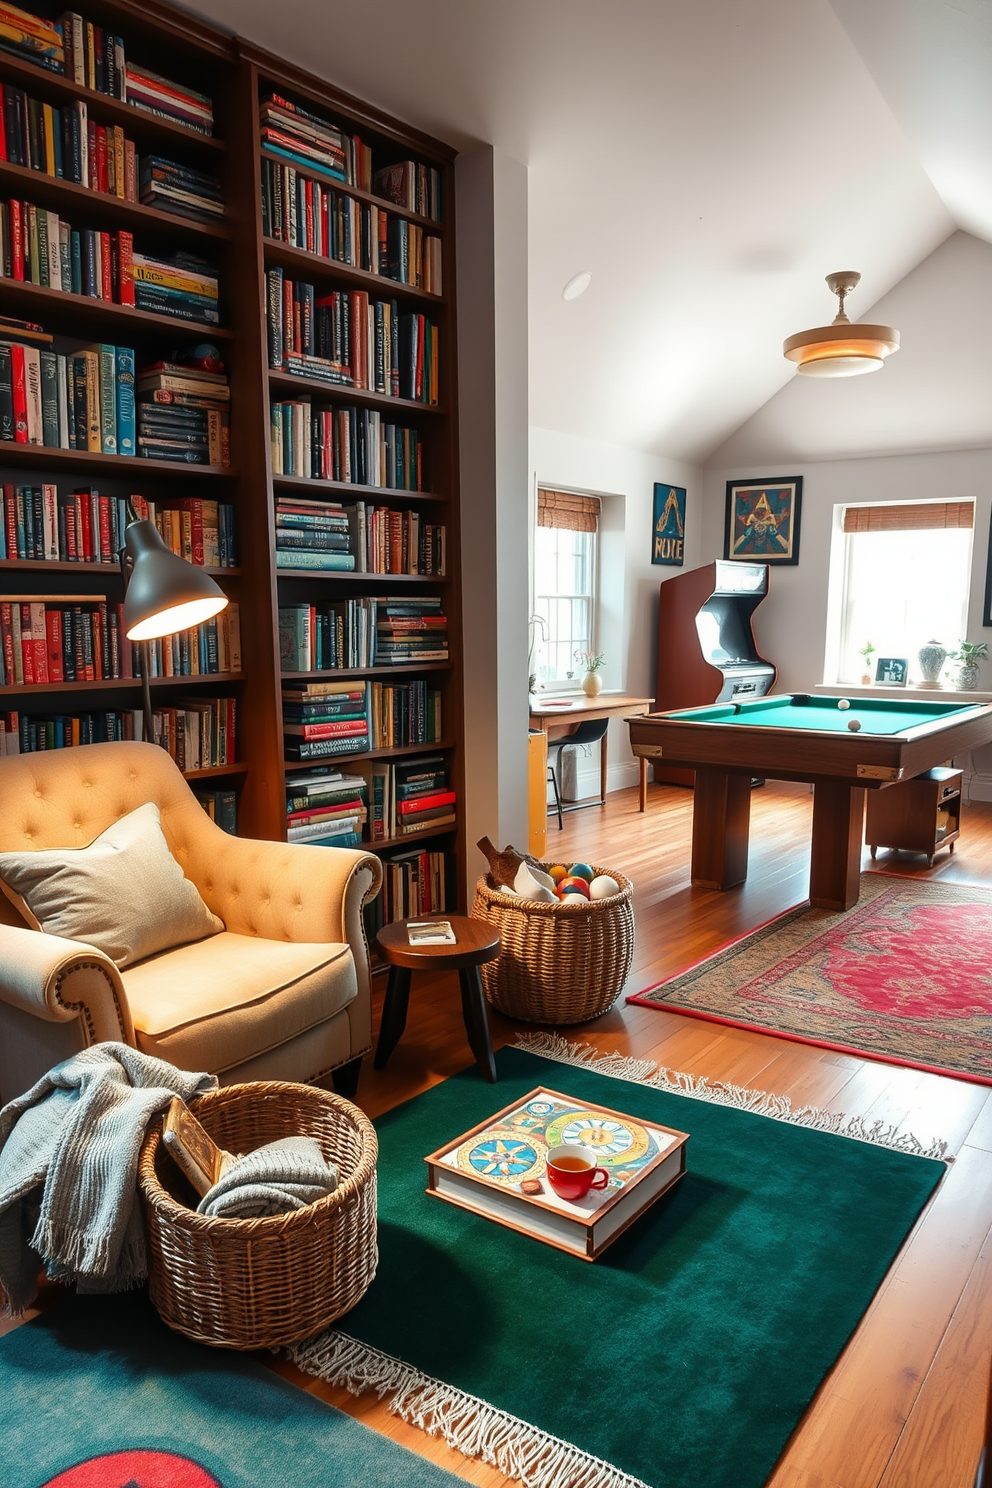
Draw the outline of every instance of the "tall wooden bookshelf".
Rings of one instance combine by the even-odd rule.
[[[0,80],[58,107],[85,98],[91,118],[106,125],[120,124],[142,152],[150,150],[222,177],[226,214],[222,225],[202,224],[0,161],[0,198],[27,200],[79,225],[109,232],[125,227],[146,251],[186,249],[218,265],[221,321],[219,329],[0,277],[0,314],[40,323],[63,351],[97,340],[135,347],[137,366],[180,348],[213,342],[227,365],[230,388],[231,467],[189,465],[0,442],[0,481],[58,484],[60,491],[91,483],[110,496],[142,495],[158,502],[180,495],[232,502],[235,508],[239,566],[211,572],[241,608],[242,672],[154,680],[153,705],[166,705],[173,695],[235,696],[237,703],[237,763],[197,774],[238,789],[238,833],[275,840],[286,836],[286,784],[298,766],[284,760],[278,607],[333,596],[439,595],[448,621],[448,661],[311,674],[315,677],[425,677],[441,691],[444,728],[441,743],[329,760],[346,770],[352,761],[443,750],[460,804],[463,790],[454,225],[453,150],[283,61],[162,3],[105,0],[82,11],[86,18],[123,37],[128,59],[212,97],[216,131],[210,138],[91,90],[19,57],[0,52]],[[334,189],[424,227],[441,240],[443,295],[435,295],[263,236],[259,105],[274,91],[369,143],[375,167],[411,158],[441,172],[442,220],[437,223],[342,182]],[[276,266],[327,291],[359,288],[428,313],[438,327],[440,388],[437,405],[303,379],[269,367],[266,271]],[[402,511],[414,510],[446,527],[446,570],[443,577],[279,571],[275,551],[275,504],[280,495],[338,501],[364,499]],[[273,473],[269,401],[308,393],[323,406],[371,407],[417,429],[424,448],[427,489],[412,492]],[[8,560],[0,565],[0,594],[101,594],[120,600],[120,582],[113,565]],[[0,708],[48,714],[140,705],[139,683],[125,680],[0,689]],[[460,825],[424,838],[424,845],[465,858]],[[419,843],[420,835],[374,845],[383,855]],[[453,873],[447,907],[454,908],[461,874]]]

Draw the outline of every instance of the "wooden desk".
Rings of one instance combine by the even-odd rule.
[[[542,698],[538,703],[532,704],[530,713],[531,727],[543,730],[549,739],[566,738],[582,722],[613,717],[626,717],[650,713],[654,700],[610,693],[602,693],[593,699],[582,695],[568,698],[571,707],[544,707],[556,700],[552,697]],[[601,798],[605,803],[606,795],[608,758],[607,738],[604,734],[601,744]],[[646,810],[647,761],[639,758],[639,802],[641,811]]]

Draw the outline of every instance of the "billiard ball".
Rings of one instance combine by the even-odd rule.
[[[861,728],[861,722],[855,718],[848,721],[848,729],[853,732],[858,732]]]
[[[850,707],[850,703],[848,699],[842,698],[837,701],[837,706],[840,711],[847,711]]]

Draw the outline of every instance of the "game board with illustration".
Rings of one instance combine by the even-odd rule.
[[[429,1172],[428,1193],[501,1222],[591,1261],[684,1173],[687,1134],[650,1123],[540,1087],[426,1158]],[[553,1191],[546,1175],[547,1151],[563,1143],[582,1143],[597,1152],[598,1163],[609,1175],[608,1186],[572,1203]]]

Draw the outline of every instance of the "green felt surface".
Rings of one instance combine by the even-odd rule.
[[[379,1119],[380,1268],[376,1281],[341,1329],[631,1472],[655,1488],[760,1488],[814,1393],[854,1329],[943,1170],[941,1163],[654,1090],[510,1049],[496,1055],[501,1080],[494,1088],[469,1069]],[[424,1157],[538,1085],[689,1132],[687,1176],[592,1265],[426,1194]]]
[[[138,1471],[131,1462],[79,1468],[79,1488],[214,1488],[455,1488],[461,1481],[283,1380],[243,1355],[192,1344],[164,1327],[142,1292],[118,1296],[66,1298],[43,1315],[0,1339],[0,1482],[3,1488],[43,1488],[53,1477],[95,1457],[124,1452],[171,1454],[182,1461],[144,1459]]]
[[[941,704],[908,700],[850,699],[850,710],[838,710],[836,698],[801,695],[801,701],[794,701],[792,696],[775,697],[736,704],[724,704],[666,714],[671,718],[697,723],[826,731],[835,731],[846,736],[853,732],[847,727],[851,719],[858,719],[861,724],[860,734],[879,735],[900,734],[924,725],[956,721],[956,716],[966,714],[973,705]]]

